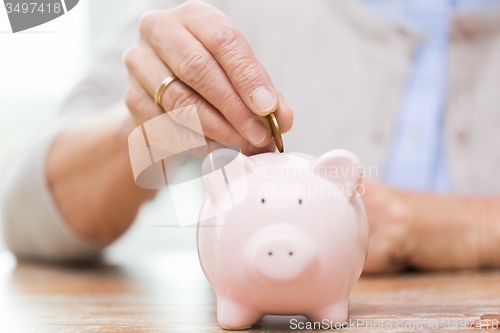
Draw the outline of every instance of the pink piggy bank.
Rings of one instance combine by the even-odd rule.
[[[366,257],[368,241],[368,227],[363,203],[357,191],[362,179],[362,172],[359,159],[353,153],[343,150],[333,150],[317,158],[301,153],[276,154],[270,153],[248,157],[228,149],[220,149],[211,153],[203,163],[204,176],[203,180],[207,193],[200,212],[197,233],[198,250],[201,266],[217,297],[217,320],[224,329],[248,329],[264,315],[304,315],[311,321],[331,324],[346,322],[349,296],[362,271]],[[236,171],[235,162],[240,162],[240,173]]]

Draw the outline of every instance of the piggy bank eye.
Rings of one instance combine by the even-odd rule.
[[[298,203],[301,204],[302,204],[302,199],[299,199]]]
[[[262,205],[263,204],[265,203],[265,199],[263,197],[261,200]]]

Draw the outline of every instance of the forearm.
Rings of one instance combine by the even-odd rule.
[[[406,201],[410,208],[412,220],[409,231],[412,236],[409,240],[413,239],[410,249],[409,263],[413,266],[426,269],[467,268],[500,267],[500,198],[470,198],[453,196],[443,197],[429,195],[411,194],[406,194]]]
[[[392,188],[376,182],[367,181],[364,185],[365,190],[362,196],[367,213],[370,230],[370,239],[365,271],[371,273],[400,271],[410,267],[427,270],[450,269],[473,269],[489,267],[500,267],[500,197],[441,196],[408,192]]]
[[[46,168],[46,176],[55,201],[66,222],[78,235],[102,245],[107,245],[120,236],[130,225],[133,221],[141,204],[154,195],[154,191],[139,188],[134,181],[130,164],[127,141],[128,135],[135,126],[129,115],[123,113],[116,115],[103,117],[95,122],[90,123],[68,130],[60,135],[53,144],[48,154]]]

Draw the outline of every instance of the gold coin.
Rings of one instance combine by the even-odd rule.
[[[280,153],[284,153],[284,147],[281,132],[279,126],[279,125],[275,116],[274,113],[270,113],[268,116],[270,123],[275,143],[277,148]]]

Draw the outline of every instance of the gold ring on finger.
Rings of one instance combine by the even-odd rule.
[[[175,80],[178,79],[175,75],[171,74],[173,75],[168,76],[160,85],[157,89],[155,95],[155,104],[159,106],[163,109],[162,103],[161,102],[161,98],[163,94],[163,93],[170,83],[171,83]]]

